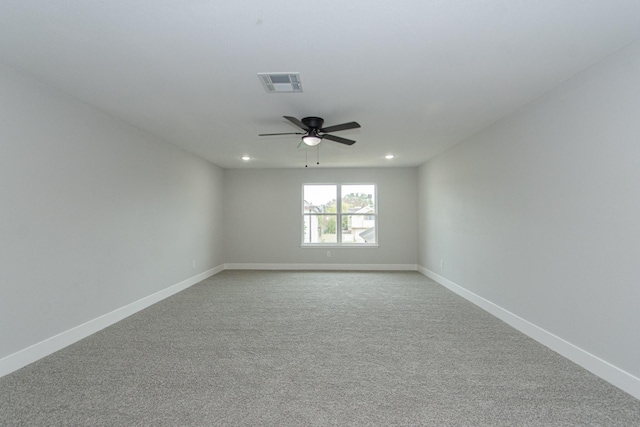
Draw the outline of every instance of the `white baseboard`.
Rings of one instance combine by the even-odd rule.
[[[38,360],[91,335],[107,327],[195,284],[224,270],[224,266],[220,265],[148,296],[108,313],[61,333],[0,359],[0,377],[6,375]]]
[[[227,263],[224,270],[334,270],[357,271],[417,271],[417,264],[335,264],[313,263]]]
[[[488,312],[528,336],[605,380],[640,400],[640,379],[629,373],[590,353],[512,313],[490,301],[419,265],[416,270]]]

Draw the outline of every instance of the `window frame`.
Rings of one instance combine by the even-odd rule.
[[[300,225],[301,237],[301,247],[306,248],[375,248],[379,247],[378,232],[379,212],[378,187],[376,183],[368,182],[348,182],[344,183],[328,182],[315,182],[311,183],[303,183],[301,187],[301,221]],[[319,216],[321,215],[332,215],[336,217],[336,225],[341,224],[343,216],[348,216],[355,215],[364,217],[371,216],[375,217],[374,223],[375,243],[342,242],[342,226],[336,226],[336,242],[322,243],[309,243],[305,242],[305,224],[307,216]],[[375,204],[373,213],[369,212],[365,214],[342,213],[342,187],[350,185],[369,185],[373,186]],[[336,213],[330,213],[322,212],[316,213],[305,213],[305,204],[304,191],[306,186],[315,186],[326,185],[336,186]]]

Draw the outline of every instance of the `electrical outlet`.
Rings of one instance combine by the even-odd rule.
[[[327,251],[327,257],[331,257],[331,251]]]
[[[441,260],[440,263],[440,267],[443,268],[444,268],[444,260]]]
[[[192,268],[196,268],[196,264],[195,260],[192,260]]]

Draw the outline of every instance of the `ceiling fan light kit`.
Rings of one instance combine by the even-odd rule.
[[[314,146],[318,145],[322,141],[321,137],[317,135],[317,132],[313,131],[309,131],[309,133],[308,134],[303,136],[302,138],[302,142],[308,146]]]

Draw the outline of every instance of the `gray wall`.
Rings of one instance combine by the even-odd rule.
[[[640,377],[640,152],[640,43],[635,43],[571,79],[542,98],[422,166],[419,171],[419,264],[462,287],[635,376]]]
[[[295,169],[225,170],[225,263],[347,264],[417,264],[417,238],[415,226],[417,222],[417,168],[331,169]],[[331,258],[326,257],[326,249],[301,248],[301,207],[302,185],[306,183],[362,183],[377,183],[379,217],[378,232],[379,248],[331,248]]]
[[[81,324],[223,263],[222,252],[222,202],[223,170],[209,163],[139,131],[90,107],[20,75],[10,68],[0,65],[0,296],[0,358]]]

